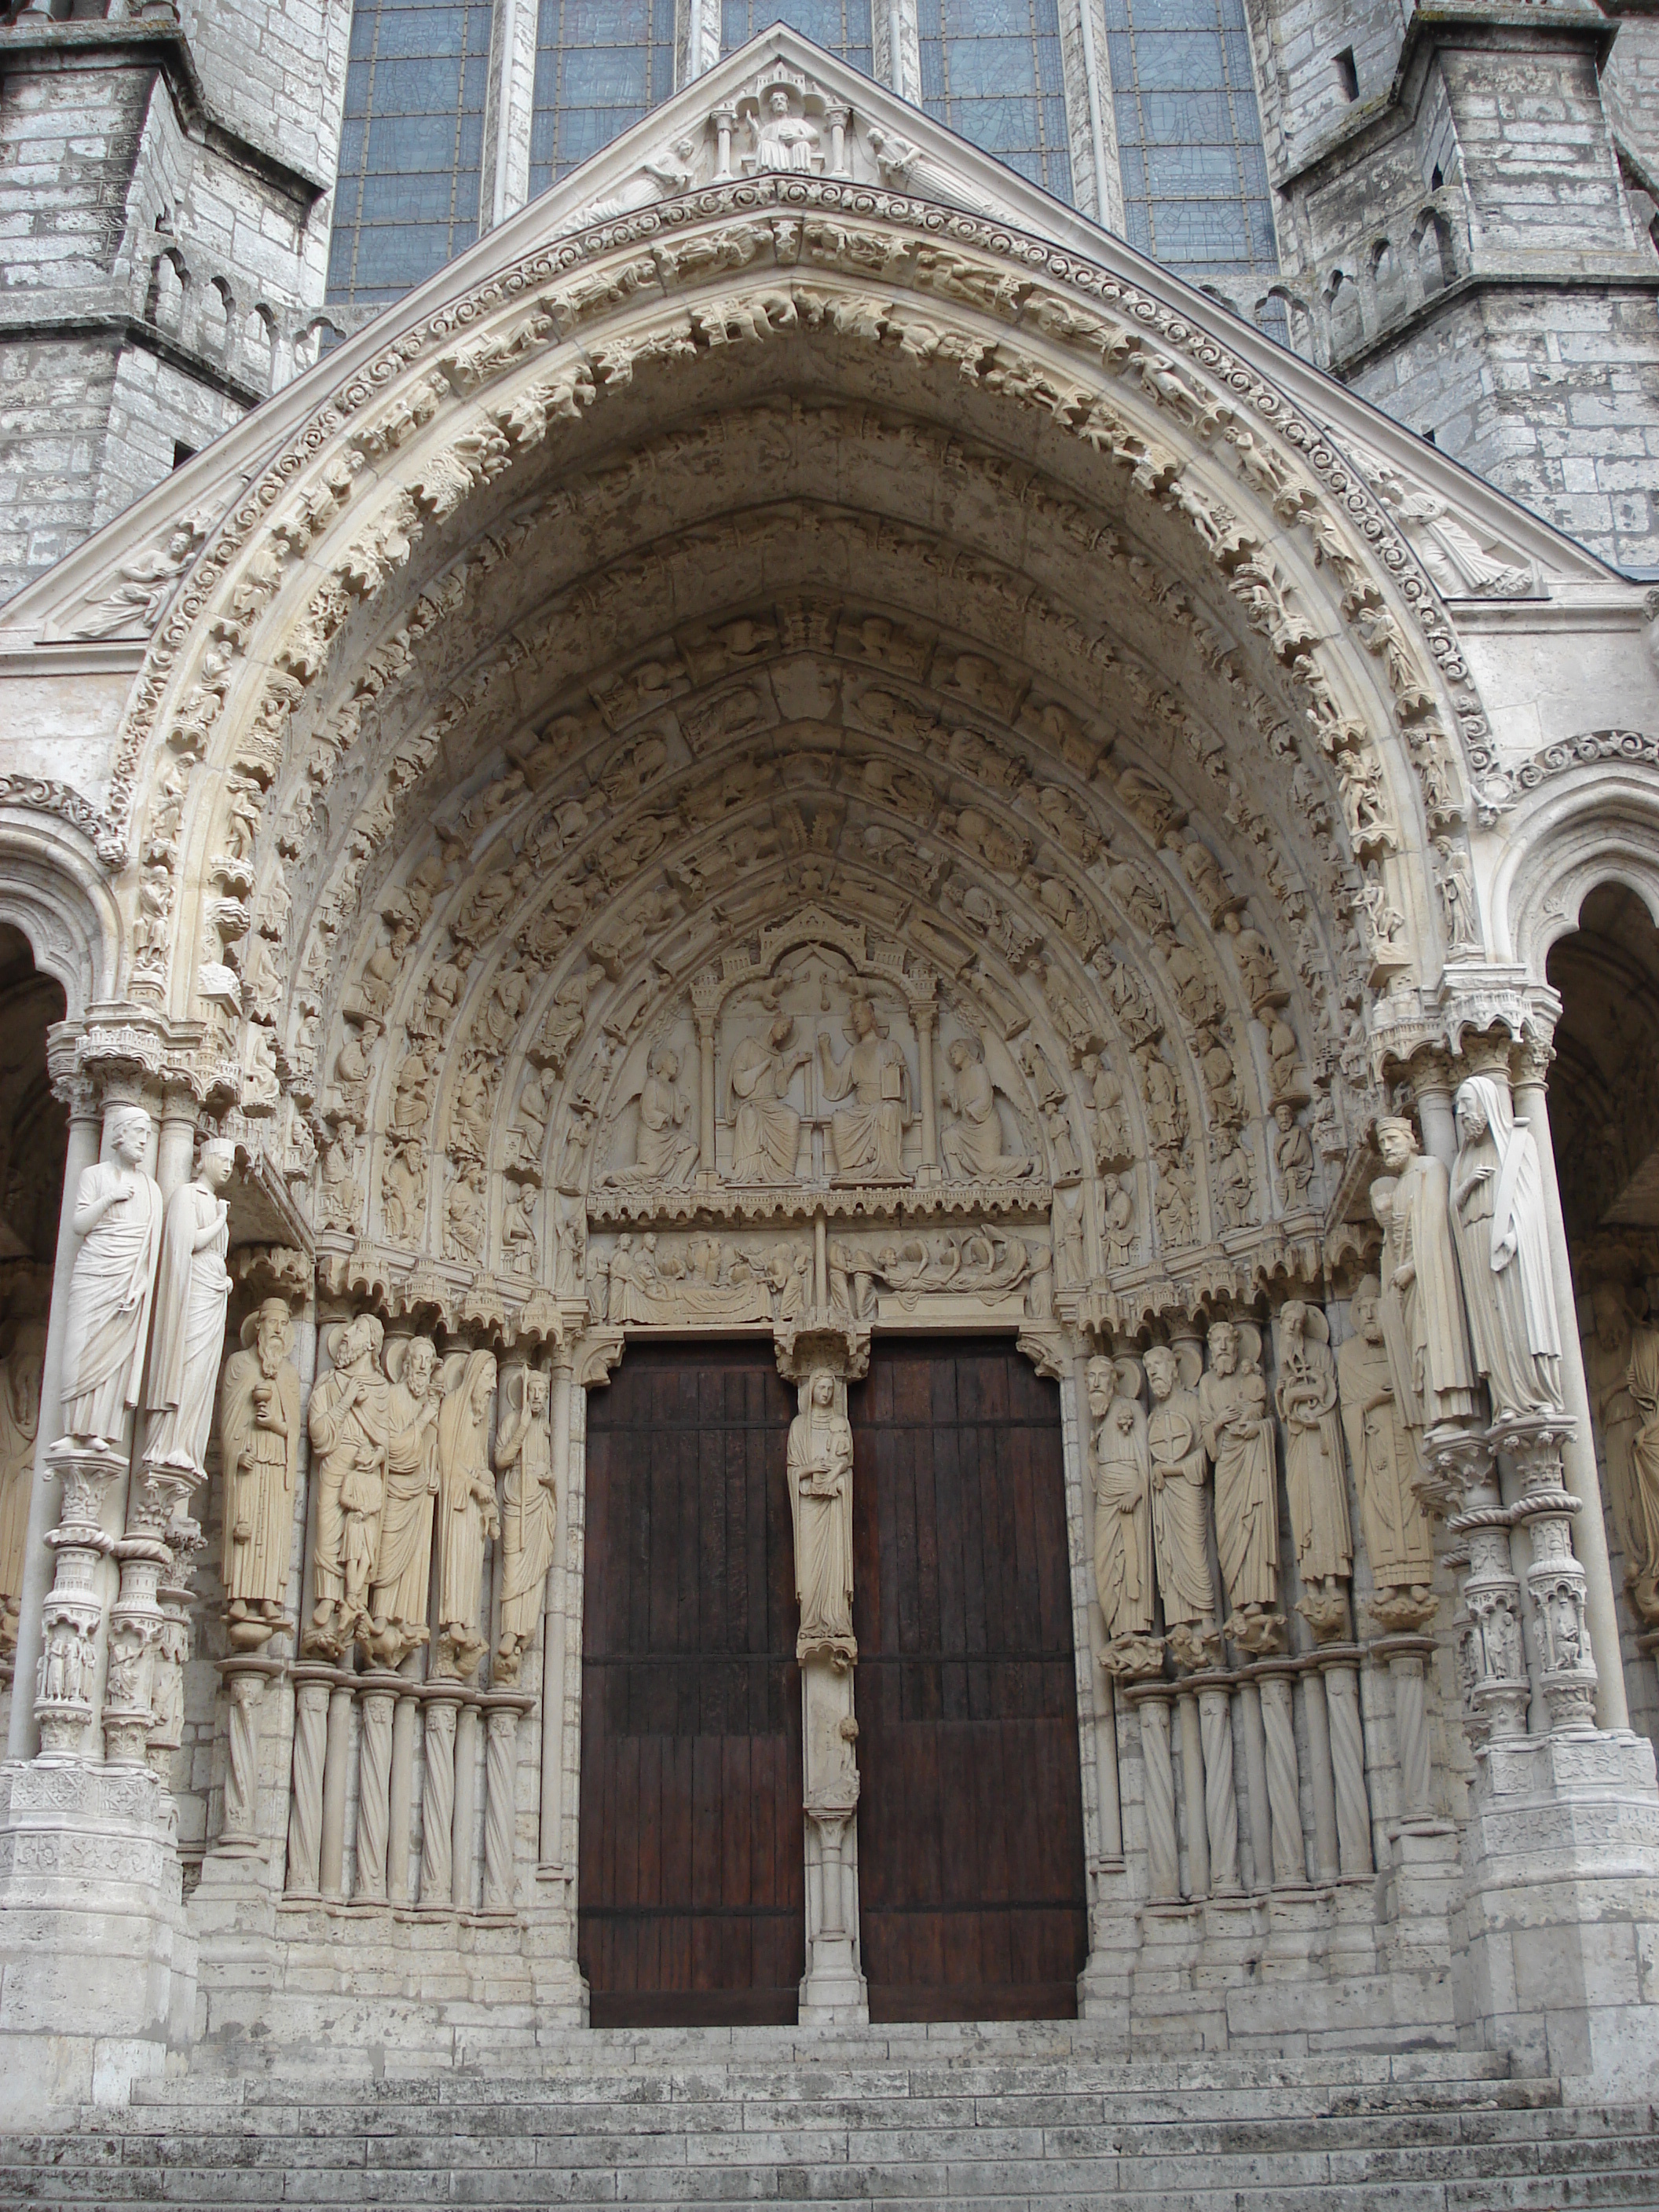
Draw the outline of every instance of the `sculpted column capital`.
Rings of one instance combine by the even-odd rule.
[[[818,1372],[827,1372],[842,1382],[860,1380],[867,1373],[871,1348],[870,1330],[832,1320],[813,1319],[800,1324],[782,1322],[775,1333],[775,1350],[779,1372],[785,1380],[800,1386]]]

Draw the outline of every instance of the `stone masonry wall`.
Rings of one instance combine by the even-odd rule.
[[[179,449],[198,450],[313,358],[324,289],[350,0],[322,0],[309,9],[249,8],[216,15],[191,77],[176,27],[94,22],[15,25],[0,34],[0,599],[6,597],[168,473]]]

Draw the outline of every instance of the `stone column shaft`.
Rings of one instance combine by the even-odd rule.
[[[1288,1667],[1262,1673],[1260,1685],[1266,1752],[1266,1775],[1271,1832],[1273,1887],[1304,1887],[1307,1882],[1305,1849],[1301,1825],[1297,1762],[1292,1717],[1291,1674]]]
[[[486,1791],[483,1911],[491,1914],[511,1913],[516,1903],[514,1868],[517,1811],[516,1784],[518,1724],[521,1713],[528,1708],[528,1700],[501,1703],[491,1700],[486,1712]]]
[[[349,1781],[350,1720],[353,1690],[336,1678],[329,1699],[322,1799],[321,1887],[324,1896],[337,1900],[343,1897],[345,1827]]]
[[[1271,1829],[1266,1767],[1265,1730],[1258,1684],[1249,1680],[1240,1686],[1239,1693],[1243,1721],[1253,1887],[1258,1893],[1267,1891],[1272,1881]]]
[[[394,1705],[398,1693],[395,1678],[371,1675],[363,1680],[359,1690],[361,1718],[355,1900],[364,1904],[384,1904],[387,1899],[391,1761]]]
[[[419,1901],[422,1909],[446,1911],[452,1909],[452,1842],[454,1807],[457,1698],[428,1696],[425,1711],[425,1762],[422,1806],[422,1844]]]
[[[1136,1695],[1133,1700],[1139,1714],[1147,1836],[1149,1893],[1153,1903],[1179,1901],[1181,1891],[1170,1741],[1170,1696],[1152,1691]]]
[[[1227,1686],[1218,1682],[1198,1688],[1203,1753],[1205,1810],[1207,1833],[1211,1894],[1220,1899],[1242,1894],[1239,1864],[1237,1809],[1233,1765],[1231,1699]]]
[[[290,1894],[307,1897],[320,1894],[323,1792],[331,1670],[301,1668],[295,1670],[296,1703],[286,1887]]]
[[[463,1703],[457,1716],[453,1778],[453,1803],[451,1898],[456,1911],[473,1910],[476,1875],[474,1848],[479,1716],[476,1703]]]
[[[555,1479],[558,1504],[553,1561],[547,1582],[544,1615],[541,1711],[541,1751],[538,1864],[544,1869],[556,1869],[562,1864],[563,1762],[566,1616],[568,1595],[573,1358],[568,1348],[553,1354],[550,1419]]]
[[[388,1901],[394,1905],[408,1905],[410,1898],[410,1868],[412,1827],[414,1741],[419,1699],[407,1691],[398,1698],[392,1725],[390,1775],[386,1881]]]
[[[1516,1113],[1528,1122],[1540,1163],[1545,1214],[1562,1348],[1561,1380],[1565,1407],[1572,1424],[1562,1443],[1562,1465],[1565,1489],[1589,1510],[1580,1514],[1572,1526],[1571,1547],[1584,1569],[1589,1643],[1596,1672],[1595,1721],[1603,1730],[1622,1730],[1630,1725],[1614,1594],[1583,1352],[1571,1287],[1572,1278],[1548,1116],[1547,1085],[1536,1054],[1530,1054],[1514,1088]]]
[[[1177,1696],[1183,1794],[1186,1818],[1188,1873],[1188,1893],[1196,1899],[1210,1894],[1210,1879],[1206,1784],[1197,1698],[1184,1687]]]
[[[1351,1658],[1328,1652],[1321,1660],[1334,1793],[1340,1871],[1343,1880],[1368,1877],[1373,1873],[1370,1808],[1365,1777],[1364,1735],[1360,1709],[1357,1667]]]
[[[1316,1666],[1308,1666],[1304,1674],[1304,1695],[1308,1741],[1309,1784],[1313,1808],[1316,1879],[1322,1885],[1334,1884],[1340,1875],[1334,1784],[1333,1777],[1329,1725],[1323,1678]]]

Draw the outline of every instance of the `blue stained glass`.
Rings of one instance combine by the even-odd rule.
[[[629,128],[673,90],[675,0],[540,0],[531,140],[531,191],[544,191]]]
[[[1127,234],[1130,242],[1250,314],[1279,271],[1270,197],[1242,0],[1103,0]]]
[[[872,73],[872,31],[871,0],[723,0],[721,22],[722,54],[730,52],[775,22],[787,23],[867,75]]]
[[[356,0],[350,35],[345,112],[333,216],[327,298],[345,304],[383,304],[422,281],[477,237],[482,118],[491,32],[491,7],[478,0]]]
[[[926,111],[1063,201],[1073,199],[1070,151],[1064,112],[1057,0],[919,0],[922,105]]]

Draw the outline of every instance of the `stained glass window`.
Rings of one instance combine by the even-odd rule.
[[[665,100],[674,90],[675,0],[540,0],[532,128],[530,188],[533,196],[556,182]]]
[[[922,104],[927,112],[1060,199],[1071,202],[1073,192],[1056,0],[919,0]]]
[[[490,40],[491,7],[471,0],[434,5],[434,0],[358,0],[353,17],[330,258],[328,300],[348,304],[380,304],[395,300],[475,240],[478,231],[481,143]]]
[[[721,28],[722,54],[732,52],[757,33],[780,21],[797,29],[819,46],[867,74],[872,74],[872,0],[722,0]]]
[[[1128,240],[1195,283],[1213,285],[1247,315],[1279,267],[1243,0],[1104,0]]]

